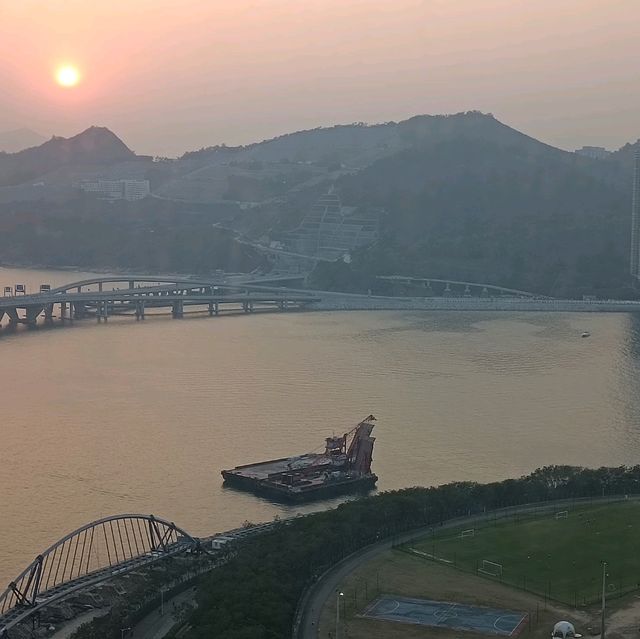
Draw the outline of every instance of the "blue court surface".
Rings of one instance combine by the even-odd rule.
[[[461,631],[469,631],[478,633],[505,636],[517,636],[524,626],[527,618],[525,613],[445,602],[416,599],[386,595],[382,595],[369,605],[362,616],[375,619],[428,626]]]

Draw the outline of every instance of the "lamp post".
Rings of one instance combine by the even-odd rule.
[[[340,613],[340,602],[342,597],[344,597],[344,593],[340,591],[337,591],[336,604],[336,624],[335,639],[339,639],[339,633]]]
[[[126,627],[128,628],[121,628],[121,639],[124,639],[125,633],[131,630],[131,627]]]
[[[606,592],[606,575],[607,562],[603,562],[602,585],[602,600],[601,623],[601,639],[605,639],[605,614]]]

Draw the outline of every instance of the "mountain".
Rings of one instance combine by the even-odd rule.
[[[32,180],[62,166],[68,166],[89,164],[96,165],[107,165],[135,158],[135,154],[113,133],[109,129],[101,127],[92,127],[71,138],[54,137],[42,145],[11,154],[0,153],[0,186],[16,185]]]
[[[0,132],[0,152],[13,153],[20,151],[24,149],[39,145],[46,141],[45,137],[36,132],[26,128],[22,128],[15,130]]]
[[[397,125],[411,140],[410,146],[338,180],[337,187],[346,205],[384,207],[386,214],[379,243],[355,254],[351,264],[321,265],[313,276],[315,285],[351,289],[377,286],[372,276],[397,274],[493,283],[552,295],[617,294],[630,283],[627,273],[631,191],[629,149],[625,149],[605,161],[592,160],[548,146],[505,125],[489,115],[473,112],[441,118],[417,117]]]

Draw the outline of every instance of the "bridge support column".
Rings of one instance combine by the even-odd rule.
[[[82,319],[86,317],[86,308],[83,302],[73,302],[73,308],[72,319]]]
[[[27,324],[31,327],[35,327],[37,323],[37,318],[44,308],[40,306],[28,306],[26,309],[25,319]]]
[[[45,322],[50,323],[53,321],[53,309],[54,305],[53,304],[49,304],[45,306],[44,310],[44,314]]]
[[[8,315],[9,319],[10,325],[15,325],[19,323],[19,319],[17,307],[13,307],[6,310],[6,314]]]
[[[219,309],[218,302],[209,302],[208,311],[209,312],[209,316],[214,316],[212,315],[218,316],[219,312]]]
[[[99,302],[97,306],[96,312],[96,316],[98,323],[102,320],[107,323],[108,319],[108,312],[109,308],[108,305],[108,301],[104,300]]]
[[[136,316],[136,320],[144,320],[145,318],[145,304],[144,300],[140,300],[136,302],[136,309],[135,314]]]
[[[183,300],[175,300],[172,305],[172,314],[173,318],[182,318],[184,314]]]
[[[99,282],[98,285],[98,290],[99,292],[103,292],[103,282]]]

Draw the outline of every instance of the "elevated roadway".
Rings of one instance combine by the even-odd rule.
[[[39,293],[27,294],[24,289],[10,290],[10,294],[0,298],[0,322],[6,315],[11,324],[22,324],[35,325],[41,316],[47,321],[53,321],[55,311],[60,319],[81,319],[92,316],[105,321],[112,315],[132,314],[138,319],[144,319],[147,309],[167,308],[175,319],[183,316],[186,308],[190,307],[217,315],[221,312],[241,312],[248,313],[260,310],[274,310],[287,311],[301,308],[320,299],[308,291],[294,292],[282,287],[257,286],[249,284],[236,285],[213,281],[175,278],[168,281],[159,277],[129,277],[123,276],[86,279],[52,289],[43,284]]]

